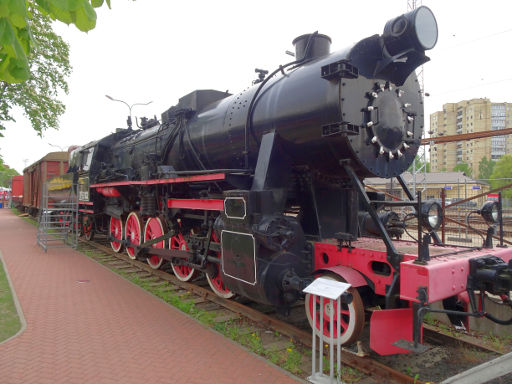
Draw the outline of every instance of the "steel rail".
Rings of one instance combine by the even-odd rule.
[[[429,338],[434,338],[440,339],[445,342],[448,341],[454,342],[458,342],[470,345],[472,347],[488,352],[495,353],[502,356],[503,352],[491,346],[482,344],[477,341],[474,337],[461,333],[457,333],[452,334],[443,332],[442,329],[433,325],[423,324],[424,337]]]

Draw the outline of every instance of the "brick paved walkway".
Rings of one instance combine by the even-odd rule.
[[[7,209],[0,209],[0,248],[28,325],[22,334],[0,345],[0,384],[29,383],[152,383],[297,383],[297,380],[186,316],[177,310],[104,268],[85,256],[70,249],[50,249],[46,254],[36,243],[36,228],[13,214]],[[87,279],[88,283],[77,283]]]

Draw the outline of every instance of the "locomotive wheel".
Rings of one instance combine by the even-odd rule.
[[[122,220],[111,216],[110,220],[109,231],[110,236],[111,236],[117,239],[122,239],[123,231],[123,225]],[[111,241],[110,243],[113,250],[117,253],[121,252],[122,247],[122,243],[117,241]]]
[[[207,272],[206,274],[207,280],[213,292],[219,296],[226,299],[232,298],[236,294],[228,289],[224,284],[222,280],[220,268],[221,268],[220,264],[215,263],[213,264],[215,272],[215,274],[212,278]],[[215,233],[212,233],[212,240],[218,243],[218,239]],[[221,258],[221,252],[217,252],[217,257]]]
[[[136,259],[136,245],[141,245],[142,235],[142,220],[140,216],[137,212],[134,211],[129,214],[125,224],[125,239],[135,246],[126,246],[126,251],[130,259]]]
[[[93,219],[89,216],[85,216],[83,220],[82,231],[83,234],[86,240],[89,241],[93,239],[94,235],[93,223]]]
[[[144,242],[160,237],[165,233],[163,224],[159,217],[150,217],[145,226]],[[159,269],[161,266],[164,260],[162,257],[151,255],[150,257],[146,258],[146,260],[150,267],[154,269]],[[165,241],[163,240],[153,245],[153,248],[165,248]]]
[[[339,336],[341,344],[346,345],[353,343],[358,339],[363,329],[365,320],[363,302],[356,288],[350,288],[348,291],[352,294],[353,298],[352,303],[348,304],[341,303],[341,309],[336,312],[336,301],[324,298],[323,301],[323,324],[320,324],[320,297],[306,294],[305,301],[305,307],[308,320],[312,329],[313,327],[313,305],[316,305],[316,320],[315,333],[319,336],[322,329],[324,341],[330,344],[333,340],[331,337],[331,327],[334,327],[334,340],[338,339],[337,330],[338,321],[340,324],[340,334]],[[328,279],[345,282],[342,278],[337,275],[331,274],[326,274],[321,277]],[[315,296],[315,302],[312,301]]]
[[[171,262],[173,272],[178,279],[182,281],[188,281],[195,277],[196,273],[195,269],[188,266],[177,264]],[[169,243],[170,245],[170,249],[188,250],[189,249],[187,245],[186,241],[181,233],[179,233],[171,238]]]

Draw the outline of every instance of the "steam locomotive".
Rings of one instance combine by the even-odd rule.
[[[131,258],[146,259],[150,266],[158,269],[166,260],[179,280],[188,281],[203,272],[214,292],[226,299],[238,295],[273,306],[285,314],[297,300],[304,298],[303,289],[318,277],[348,282],[352,286],[340,309],[329,300],[320,301],[306,294],[305,310],[312,325],[316,315],[315,332],[322,332],[328,342],[352,343],[359,337],[365,322],[365,306],[378,304],[384,309],[373,312],[370,323],[371,348],[381,354],[402,353],[421,349],[421,319],[433,302],[451,298],[468,303],[466,311],[440,310],[464,316],[485,316],[478,303],[486,291],[501,296],[506,305],[512,284],[512,250],[489,247],[463,250],[442,246],[435,232],[441,220],[441,206],[412,195],[400,176],[412,163],[417,153],[423,129],[423,96],[414,70],[429,60],[425,53],[437,43],[437,24],[433,13],[425,6],[386,22],[383,34],[367,37],[347,49],[330,53],[331,38],[316,32],[295,38],[295,60],[269,73],[258,69],[259,76],[250,89],[234,94],[212,90],[197,90],[183,97],[158,119],[142,119],[141,129],[124,129],[72,151],[69,172],[78,186],[82,232],[90,240],[97,231],[107,233],[113,250],[120,253],[123,247]],[[366,191],[361,180],[368,176],[397,177],[410,201],[402,202],[386,201],[383,195]],[[418,243],[392,240],[404,232],[404,219],[388,208],[393,205],[409,206],[418,222]],[[483,210],[495,218],[495,206]]]

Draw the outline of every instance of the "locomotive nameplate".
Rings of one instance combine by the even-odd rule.
[[[78,182],[78,186],[79,200],[82,201],[89,201],[89,177],[87,176],[85,177],[80,177]]]
[[[256,268],[255,239],[252,234],[223,230],[221,234],[222,260],[222,270],[225,275],[239,281],[252,285],[256,285]]]
[[[324,278],[318,278],[315,280],[303,290],[303,292],[327,298],[332,300],[336,300],[351,287],[351,284],[346,283],[332,280]]]

